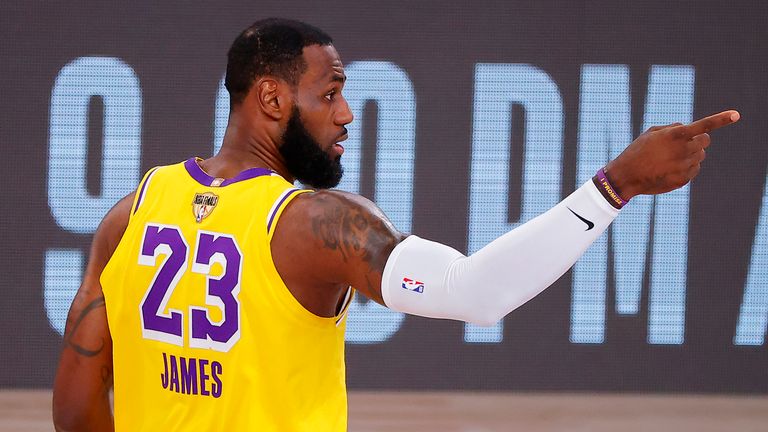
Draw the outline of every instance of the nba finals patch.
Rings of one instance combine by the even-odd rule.
[[[211,214],[218,202],[219,197],[211,192],[207,192],[205,193],[196,193],[192,205],[195,218],[197,223],[200,223],[205,218]]]

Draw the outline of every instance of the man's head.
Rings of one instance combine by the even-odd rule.
[[[247,104],[246,116],[256,115],[266,120],[268,130],[274,129],[271,138],[276,144],[288,172],[303,183],[319,188],[333,187],[339,183],[342,173],[340,157],[344,149],[337,143],[346,139],[346,124],[352,121],[352,115],[341,93],[345,78],[342,64],[329,36],[315,27],[296,21],[272,18],[257,22],[242,32],[234,42],[229,52],[225,85],[230,94],[231,107],[234,112]]]

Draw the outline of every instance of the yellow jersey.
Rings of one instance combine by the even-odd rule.
[[[100,278],[106,304],[109,328],[113,341],[115,428],[119,431],[346,431],[347,415],[344,354],[345,314],[352,296],[351,288],[338,316],[324,319],[308,311],[293,297],[276,270],[271,257],[270,242],[281,213],[293,198],[304,192],[268,169],[252,168],[231,179],[213,178],[203,171],[195,158],[179,164],[154,168],[145,175],[136,192],[128,227]]]

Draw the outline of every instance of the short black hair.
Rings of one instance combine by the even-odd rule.
[[[262,76],[271,75],[282,79],[295,86],[307,66],[302,55],[304,47],[314,45],[324,46],[332,44],[332,38],[320,29],[300,21],[278,18],[268,18],[256,22],[244,30],[235,40],[229,50],[225,83],[232,105],[239,104],[244,99],[255,79]]]

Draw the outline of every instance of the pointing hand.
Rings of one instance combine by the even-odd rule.
[[[735,123],[741,117],[737,111],[729,110],[696,121],[687,125],[676,123],[664,126],[653,126],[636,139],[615,159],[606,166],[605,171],[611,183],[625,200],[641,194],[659,194],[671,191],[684,186],[699,173],[701,163],[706,157],[705,149],[710,145],[710,131]]]

